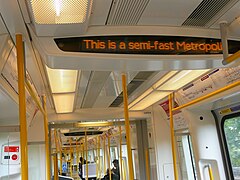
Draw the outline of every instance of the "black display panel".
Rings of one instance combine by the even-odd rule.
[[[222,54],[222,44],[220,39],[206,38],[193,37],[171,36],[150,36],[142,35],[144,36],[134,35],[129,36],[105,36],[83,37],[59,38],[54,39],[57,45],[62,51],[73,52],[101,53],[127,54],[132,54],[167,55],[181,55],[218,54]],[[238,51],[240,46],[240,41],[228,41],[229,47],[229,53],[234,53]]]

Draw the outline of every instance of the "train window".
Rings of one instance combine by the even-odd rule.
[[[228,150],[228,152],[231,163],[232,170],[234,177],[235,180],[239,180],[240,178],[240,116],[238,113],[238,116],[230,116],[223,121],[223,126],[226,142]]]

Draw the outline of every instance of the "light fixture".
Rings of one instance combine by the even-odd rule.
[[[131,107],[132,107],[137,103],[148,95],[152,92],[155,90],[153,89],[155,89],[161,85],[175,74],[179,71],[171,71],[165,75],[150,88],[146,91],[140,96],[131,103],[128,107],[132,110]]]
[[[75,98],[75,93],[67,93],[65,94],[53,94],[54,103],[55,103],[56,112],[59,113],[69,113],[73,111],[74,100]]]
[[[78,72],[77,70],[54,69],[49,68],[46,65],[46,68],[51,88],[53,94],[53,98],[55,106],[56,112],[59,113],[69,113],[73,111],[73,108],[75,96],[76,87]]]
[[[177,90],[190,82],[209,71],[209,69],[205,70],[185,70],[181,71],[175,75],[175,76],[170,79],[165,83],[158,88],[156,89],[158,90],[169,91],[173,91]]]
[[[172,92],[164,92],[158,91],[154,91],[143,99],[141,100],[136,104],[132,107],[129,109],[134,110],[142,110],[148,107],[153,104],[162,99],[171,93]]]
[[[77,77],[78,71],[76,70],[71,70],[55,69],[51,69],[46,66],[47,71],[49,79],[52,92],[53,93],[66,93],[75,92],[76,87]]]
[[[76,127],[97,127],[112,126],[113,124],[113,122],[101,121],[97,122],[84,122],[78,123],[77,122]]]
[[[38,24],[64,24],[81,23],[85,22],[87,15],[89,7],[92,3],[91,3],[87,0],[30,0],[30,2],[31,6],[30,6],[34,16],[35,22]]]
[[[171,71],[164,76],[151,87],[135,100],[128,106],[130,110],[143,110],[148,107],[155,103],[164,98],[171,93],[179,89],[195,79],[209,71],[209,69],[204,69],[206,70],[189,70],[175,71]]]

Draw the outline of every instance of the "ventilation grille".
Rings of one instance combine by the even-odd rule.
[[[127,88],[127,93],[129,97],[143,82],[144,82],[149,79],[149,77],[155,73],[154,71],[150,71],[148,72],[139,72],[134,78],[128,85]],[[119,107],[123,102],[123,91],[113,102],[110,106],[111,107]]]
[[[182,26],[194,26],[205,27],[215,16],[229,4],[237,0],[203,0],[198,6],[191,14],[183,23]]]
[[[113,0],[113,3],[106,23],[108,25],[136,25],[138,22],[143,12],[148,4],[150,0]]]

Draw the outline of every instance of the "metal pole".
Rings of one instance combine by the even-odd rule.
[[[119,152],[120,166],[120,174],[122,179],[123,177],[123,171],[122,167],[123,169],[122,164],[122,130],[120,125],[119,128],[119,135],[120,133],[119,137],[120,135],[119,143],[120,149],[119,147]]]
[[[240,50],[235,53],[229,56],[225,59],[223,60],[222,64],[225,65],[226,65],[234,61],[235,61],[240,58]]]
[[[56,129],[54,129],[54,137],[56,149],[56,153],[55,151],[56,155],[54,157],[54,180],[58,180],[58,145],[57,134]],[[56,177],[57,179],[55,179]]]
[[[101,177],[100,176],[100,172],[99,174],[100,170],[100,136],[98,136],[97,139],[97,159],[96,163],[98,164],[96,164],[97,172],[96,170],[97,174],[97,178]]]
[[[77,140],[76,141],[76,154],[77,158],[76,156],[77,160],[76,159],[77,166],[77,172],[79,168],[79,152]]]
[[[127,94],[126,79],[126,75],[124,74],[122,74],[122,85],[123,91],[124,107],[125,123],[126,136],[127,146],[128,162],[129,172],[129,176],[130,180],[132,180],[134,179],[133,170],[133,164],[131,148],[130,131],[129,115],[128,110],[128,98]]]
[[[225,60],[228,56],[228,44],[227,35],[228,37],[227,29],[228,27],[227,22],[222,22],[221,21],[220,26],[221,39],[223,51],[223,59]]]
[[[26,104],[25,99],[26,101],[25,92],[25,87],[24,83],[25,79],[24,57],[24,50],[23,46],[22,35],[20,34],[16,34],[16,40],[17,58],[18,78],[18,83],[19,103],[19,108],[20,128],[20,139],[21,159],[21,179],[26,180],[28,180],[28,156],[27,137],[27,131],[26,112]]]
[[[150,180],[150,173],[149,160],[149,153],[147,148],[145,151],[146,168],[146,170],[147,180]]]
[[[110,135],[108,135],[108,166],[109,170],[108,168],[109,172],[109,180],[112,180],[111,171],[111,157],[110,144]]]
[[[169,96],[169,110],[170,126],[171,136],[172,152],[173,161],[174,169],[174,174],[175,180],[178,180],[177,162],[176,154],[175,143],[174,128],[173,115],[172,111],[173,112],[172,110],[173,106],[173,95],[172,92]]]
[[[104,140],[103,144],[104,148],[104,171],[107,171],[106,170],[106,141],[105,137],[103,138]],[[104,173],[105,173],[106,172],[104,172]]]
[[[58,176],[58,155],[57,152],[54,156],[54,180],[58,180],[59,179]]]
[[[72,166],[73,156],[72,158],[73,154],[72,144],[72,140],[70,137],[70,175],[72,178],[73,175],[73,171]]]
[[[46,180],[50,180],[51,176],[50,161],[49,143],[49,137],[48,132],[49,134],[48,123],[47,113],[46,102],[46,97],[44,94],[43,98],[43,102],[44,116],[44,122],[45,138],[45,150],[46,156],[45,154],[46,158]]]
[[[86,149],[85,147],[86,153],[86,180],[88,180],[88,147],[87,136],[87,132],[85,127],[85,145]]]
[[[206,166],[208,167],[208,169],[210,180],[214,180],[212,169],[210,165]]]
[[[206,95],[196,99],[188,103],[182,105],[178,107],[172,109],[172,111],[180,110],[181,109],[197,103],[202,101],[213,96],[223,92],[230,89],[240,85],[240,81],[238,81],[236,82],[231,84],[215,91]]]

